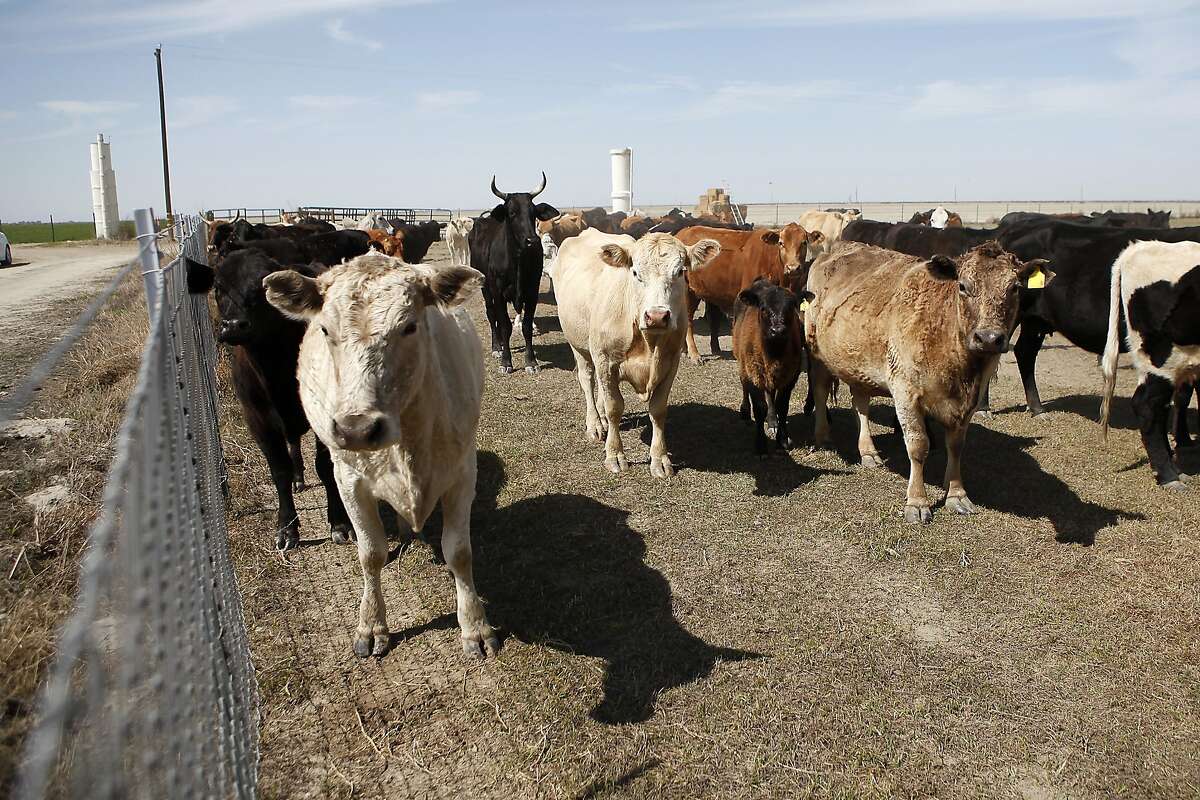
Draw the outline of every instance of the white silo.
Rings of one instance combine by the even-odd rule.
[[[632,149],[627,147],[622,149],[610,149],[612,172],[612,212],[622,211],[628,213],[632,211]]]
[[[119,230],[119,220],[115,182],[115,174],[112,168],[110,144],[104,140],[103,134],[98,134],[96,142],[91,143],[91,183],[96,233],[97,238],[112,239],[117,237]]]

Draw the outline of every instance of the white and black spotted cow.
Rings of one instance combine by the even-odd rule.
[[[1145,241],[1130,244],[1113,264],[1108,335],[1103,360],[1105,387],[1101,421],[1106,436],[1119,352],[1121,311],[1126,321],[1126,341],[1140,380],[1132,401],[1145,448],[1159,485],[1177,491],[1187,488],[1172,458],[1167,435],[1168,409],[1176,388],[1194,382],[1200,375],[1200,244],[1191,242],[1170,243]]]

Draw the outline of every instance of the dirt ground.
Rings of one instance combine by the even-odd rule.
[[[264,797],[697,797],[821,796],[1054,798],[1177,797],[1200,795],[1200,513],[1195,492],[1176,496],[1156,489],[1130,412],[1131,370],[1121,373],[1111,440],[1099,440],[1096,358],[1052,337],[1037,370],[1048,414],[1029,418],[1012,358],[1006,355],[993,396],[996,419],[972,426],[964,469],[967,489],[983,513],[961,519],[936,506],[933,525],[909,528],[900,520],[907,464],[888,404],[877,401],[873,429],[888,467],[869,471],[856,464],[851,410],[833,411],[839,453],[810,453],[811,423],[797,417],[801,444],[789,454],[759,461],[736,410],[740,400],[733,360],[682,365],[671,398],[666,437],[679,474],[669,484],[649,477],[648,426],[642,405],[630,397],[624,439],[638,467],[618,478],[602,468],[602,448],[585,440],[579,390],[551,302],[538,307],[540,375],[498,375],[490,362],[479,439],[479,489],[472,520],[477,582],[492,622],[507,635],[500,657],[478,666],[460,656],[451,579],[426,543],[398,535],[384,583],[394,647],[386,658],[359,661],[349,647],[362,583],[355,549],[328,543],[320,484],[301,495],[303,547],[282,557],[271,550],[274,503],[267,472],[227,392],[223,412],[232,485],[231,530],[262,693],[262,792]],[[944,451],[931,458],[928,476],[940,481]],[[1183,459],[1189,472],[1200,470],[1200,454]],[[482,303],[469,306],[483,335]],[[424,538],[437,541],[436,519]]]

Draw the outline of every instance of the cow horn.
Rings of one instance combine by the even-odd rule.
[[[531,199],[537,196],[545,189],[547,181],[546,175],[543,169],[542,174],[542,178],[541,185],[535,190],[531,194]]]
[[[494,174],[491,183],[491,190],[494,195],[500,199],[505,201],[508,199],[507,194],[503,193],[499,191],[496,185],[496,179]]]

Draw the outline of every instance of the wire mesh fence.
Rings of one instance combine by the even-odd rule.
[[[139,213],[139,233],[151,320],[136,384],[125,409],[99,517],[93,525],[81,572],[78,602],[64,629],[40,709],[39,721],[28,742],[17,797],[127,798],[253,797],[256,791],[258,751],[257,691],[238,591],[227,545],[224,462],[218,430],[215,373],[217,355],[205,297],[187,293],[187,260],[206,263],[205,229],[198,217],[180,218],[175,231],[181,254],[161,268],[148,214]]]

